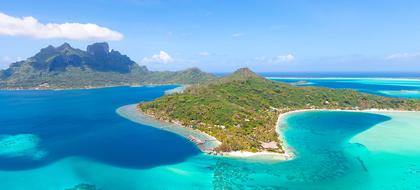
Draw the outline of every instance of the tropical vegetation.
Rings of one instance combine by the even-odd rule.
[[[348,110],[379,109],[420,110],[420,101],[414,100],[390,98],[372,95],[345,89],[338,90],[318,87],[301,87],[268,80],[257,75],[248,69],[243,68],[228,76],[217,80],[205,85],[197,85],[187,88],[184,92],[167,95],[150,102],[143,102],[138,105],[139,110],[160,120],[171,122],[178,122],[185,126],[200,130],[213,136],[223,143],[217,149],[217,151],[264,151],[283,152],[282,144],[275,129],[276,122],[280,113],[303,109],[337,109]],[[277,143],[277,147],[264,147],[265,143]]]

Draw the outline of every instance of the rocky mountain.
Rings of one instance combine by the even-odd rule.
[[[128,57],[115,50],[110,50],[108,43],[95,43],[88,46],[86,51],[71,47],[67,42],[58,47],[49,46],[40,50],[37,54],[23,61],[12,63],[8,69],[0,71],[0,89],[45,89],[68,88],[79,88],[126,85],[163,84],[175,83],[180,84],[185,84],[204,83],[214,79],[214,76],[203,72],[196,68],[175,72],[164,72],[150,71],[144,66],[140,66]]]

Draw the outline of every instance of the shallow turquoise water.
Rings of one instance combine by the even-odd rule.
[[[276,81],[290,83],[294,84],[300,81],[305,81],[306,83],[298,84],[296,85],[303,86],[319,86],[331,88],[343,88],[352,89],[368,93],[385,96],[403,98],[420,98],[420,79],[414,79],[392,78],[301,78],[293,78],[271,77],[267,77],[270,79]]]
[[[283,121],[285,139],[297,154],[296,159],[284,162],[251,161],[209,156],[200,153],[194,144],[181,137],[171,133],[132,122],[117,115],[115,110],[121,106],[159,97],[174,86],[132,88],[126,87],[87,90],[53,91],[0,91],[0,124],[0,189],[15,190],[50,190],[65,189],[81,182],[94,184],[105,190],[170,189],[353,189],[418,189],[420,184],[417,180],[420,176],[420,154],[414,146],[420,143],[413,135],[406,138],[408,144],[397,140],[404,138],[406,134],[390,137],[394,132],[379,132],[370,130],[420,124],[419,115],[405,114],[396,115],[385,113],[380,114],[349,112],[308,112],[291,114]],[[393,139],[387,146],[379,146],[383,141],[367,141],[374,138]],[[405,132],[412,134],[420,132],[418,128],[406,127]]]
[[[380,189],[401,189],[420,189],[420,148],[419,150],[420,144],[419,138],[420,134],[420,112],[402,113],[403,112],[388,113],[384,112],[380,114],[384,114],[392,118],[392,119],[355,136],[349,142],[362,144],[370,151],[363,158],[367,167],[370,168],[373,188]]]

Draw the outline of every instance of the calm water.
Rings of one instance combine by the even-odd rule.
[[[297,85],[304,86],[318,86],[332,88],[342,88],[353,89],[364,92],[379,95],[392,97],[407,98],[420,98],[420,79],[407,79],[373,78],[290,78],[272,77],[268,78],[280,82],[293,83],[291,84],[301,81],[305,81],[305,83]]]
[[[160,131],[147,127],[141,127],[115,114],[115,110],[120,106],[141,101],[146,101],[163,95],[163,91],[174,87],[171,86],[147,88],[149,87],[134,88],[126,87],[88,90],[52,91],[0,91],[0,125],[0,134],[9,136],[12,141],[14,136],[20,143],[15,146],[2,147],[8,148],[12,154],[0,154],[0,170],[26,170],[50,164],[60,159],[71,156],[78,156],[120,167],[137,168],[146,168],[183,161],[189,157],[200,153],[196,148],[182,138],[170,133]],[[19,139],[19,134],[30,134],[30,140],[24,137]],[[13,151],[13,147],[19,149],[19,145],[23,146],[22,150]],[[35,143],[36,150],[31,149],[31,143]],[[168,144],[172,145],[177,150],[168,148]],[[164,148],[168,151],[159,151]],[[25,146],[30,147],[25,150]]]
[[[368,174],[364,169],[358,159],[359,153],[367,151],[364,147],[357,144],[351,144],[347,141],[356,134],[369,128],[376,124],[389,120],[390,118],[385,116],[374,114],[350,112],[309,112],[293,114],[284,120],[284,125],[288,125],[285,135],[289,145],[294,148],[297,155],[296,159],[287,162],[279,163],[265,164],[257,163],[245,165],[238,161],[232,161],[222,167],[221,171],[224,181],[229,181],[228,185],[241,189],[247,188],[252,189],[262,189],[266,188],[279,189],[367,189],[359,183],[368,181]]]
[[[290,146],[296,151],[297,158],[291,161],[278,163],[263,161],[238,160],[204,155],[189,141],[174,134],[132,122],[117,115],[115,111],[118,107],[142,101],[147,101],[163,95],[166,90],[174,88],[174,86],[161,86],[157,87],[123,87],[87,90],[49,91],[0,91],[0,140],[0,189],[15,190],[50,190],[65,189],[81,182],[94,184],[105,190],[136,189],[379,189],[402,189],[417,189],[420,185],[416,180],[420,175],[420,154],[409,148],[403,153],[397,151],[384,156],[381,151],[371,148],[375,143],[362,144],[357,141],[349,143],[353,136],[360,134],[378,124],[388,123],[388,127],[396,126],[404,120],[404,114],[393,125],[394,116],[367,113],[345,112],[309,112],[292,114],[285,119],[283,125],[289,126],[285,131],[285,137]],[[397,173],[401,180],[390,181],[393,175],[384,176],[384,169]],[[410,123],[419,122],[418,116],[411,116]],[[388,163],[404,163],[398,165]],[[388,139],[387,135],[380,138]],[[412,142],[417,138],[411,137]]]

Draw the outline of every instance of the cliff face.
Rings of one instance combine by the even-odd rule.
[[[94,43],[96,44],[89,45],[87,48],[87,53],[90,57],[89,66],[94,69],[101,71],[113,71],[118,72],[125,73],[129,72],[135,63],[127,56],[121,54],[120,52],[113,50],[110,53],[109,48],[109,47],[107,43]]]
[[[109,52],[109,45],[106,43],[95,43],[91,45],[88,45],[87,48],[87,53],[96,57],[102,57],[106,56]]]

